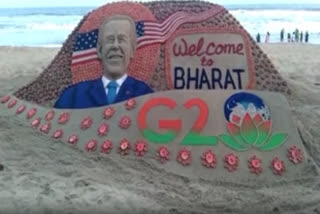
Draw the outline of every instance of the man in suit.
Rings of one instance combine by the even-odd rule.
[[[147,94],[153,92],[151,88],[145,83],[127,75],[126,73],[129,62],[134,54],[136,46],[136,36],[135,23],[129,16],[123,15],[114,15],[104,20],[99,29],[97,48],[97,52],[103,66],[103,73],[102,77],[94,80],[82,82],[71,86],[64,90],[55,104],[54,108],[86,108],[103,106],[123,101],[135,97]]]

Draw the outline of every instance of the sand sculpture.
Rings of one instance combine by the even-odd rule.
[[[158,166],[168,171],[191,177],[199,177],[209,179],[258,179],[266,181],[302,174],[308,166],[303,146],[291,119],[289,105],[285,96],[290,94],[290,90],[268,58],[260,49],[239,23],[221,6],[209,3],[196,1],[190,2],[161,2],[138,3],[123,2],[108,4],[97,9],[85,16],[66,41],[60,51],[52,62],[36,80],[18,90],[14,94],[1,97],[1,108],[7,108],[9,114],[20,119],[27,125],[49,137],[80,149],[89,154],[143,158],[147,161],[158,162]],[[135,23],[136,31],[136,49],[127,69],[128,75],[148,85],[154,91],[143,96],[137,95],[110,105],[103,103],[92,108],[78,109],[57,109],[52,106],[65,90],[75,85],[98,79],[103,75],[103,65],[97,51],[98,29],[106,18],[119,14],[131,17]]]

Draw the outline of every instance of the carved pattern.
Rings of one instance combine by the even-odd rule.
[[[105,123],[104,123],[100,125],[98,129],[98,135],[101,136],[107,136],[109,131],[109,125]]]
[[[237,170],[238,166],[238,161],[239,163],[238,156],[233,154],[234,153],[230,153],[224,156],[224,165],[226,169],[230,172],[232,172],[236,170]]]
[[[121,141],[118,148],[118,153],[123,156],[128,155],[131,148],[130,142],[126,139],[125,139],[121,140]]]
[[[37,112],[37,109],[35,108],[31,108],[27,113],[27,117],[26,115],[27,119],[31,119]]]
[[[110,119],[115,113],[115,109],[112,107],[108,107],[104,110],[103,115],[105,119]]]
[[[147,151],[147,143],[143,141],[137,141],[135,145],[135,152],[136,156],[144,156],[144,155]]]
[[[108,154],[110,153],[113,147],[113,145],[112,141],[108,140],[107,140],[103,142],[101,146],[101,153]]]
[[[131,110],[135,108],[136,106],[136,100],[133,98],[130,99],[125,102],[125,107],[127,110]]]
[[[297,164],[302,162],[303,160],[303,154],[301,150],[302,149],[297,148],[294,144],[294,146],[291,146],[288,150],[288,158],[292,163]]]
[[[10,100],[10,96],[8,95],[6,95],[2,97],[0,102],[2,103],[0,104],[4,104]]]
[[[26,107],[23,103],[22,105],[21,105],[17,108],[16,113],[17,115],[23,113],[25,111]]]
[[[12,108],[17,104],[17,100],[16,99],[12,99],[8,104],[8,108]]]
[[[97,148],[97,141],[93,139],[89,141],[88,141],[86,145],[86,151],[89,152],[94,152]]]
[[[127,115],[126,115],[122,117],[119,122],[119,127],[122,129],[128,129],[130,127],[131,123],[131,118]]]
[[[68,143],[74,145],[78,142],[79,138],[77,135],[74,134],[72,135],[68,138]]]
[[[178,152],[177,161],[184,166],[188,165],[190,164],[192,160],[191,151],[185,148],[183,148]]]
[[[68,112],[64,112],[59,116],[58,121],[58,123],[62,125],[66,124],[69,120],[70,118],[70,113]]]
[[[158,160],[160,163],[164,163],[170,159],[170,153],[167,147],[163,146],[159,147],[159,148],[157,152],[157,156]]]
[[[35,119],[30,123],[31,127],[36,128],[40,125],[41,119],[42,118],[37,118]]]
[[[47,112],[45,116],[45,120],[47,121],[51,121],[54,117],[55,115],[55,111],[53,110],[51,110]]]
[[[208,168],[215,168],[215,167],[217,163],[217,159],[215,153],[210,149],[208,150],[202,154],[201,161],[202,159],[202,165]]]
[[[44,124],[40,127],[40,131],[47,134],[47,132],[48,134],[51,128],[51,123],[49,122],[45,124]]]
[[[52,137],[56,139],[60,139],[63,135],[63,133],[64,133],[62,129],[60,129],[56,130],[53,134]]]
[[[271,162],[270,166],[274,174],[278,175],[282,175],[286,170],[286,168],[284,163],[285,162],[281,160],[277,157],[275,157]]]
[[[254,173],[258,175],[258,174],[262,173],[263,169],[262,168],[262,163],[261,159],[260,159],[255,155],[251,157],[248,161],[248,166],[250,170],[250,172]]]
[[[93,119],[91,117],[87,116],[88,117],[85,117],[82,121],[80,126],[82,130],[86,130],[91,127],[92,123],[93,123]]]

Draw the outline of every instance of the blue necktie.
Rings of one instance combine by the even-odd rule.
[[[116,81],[112,81],[110,82],[109,82],[107,86],[108,90],[108,96],[107,94],[108,99],[108,103],[110,104],[114,103],[117,93],[116,94],[118,85]]]

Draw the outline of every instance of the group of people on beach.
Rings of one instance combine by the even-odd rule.
[[[304,43],[302,42],[308,43],[309,41],[309,34],[307,30],[304,34],[303,31],[299,31],[297,28],[291,35],[291,33],[287,33],[287,41],[288,43],[292,42],[297,42]],[[285,31],[283,28],[280,32],[280,41],[283,42],[285,41]],[[270,34],[268,31],[265,38],[265,43],[269,43],[270,39]],[[258,44],[259,43],[261,42],[261,36],[259,32],[256,36],[256,40]]]

